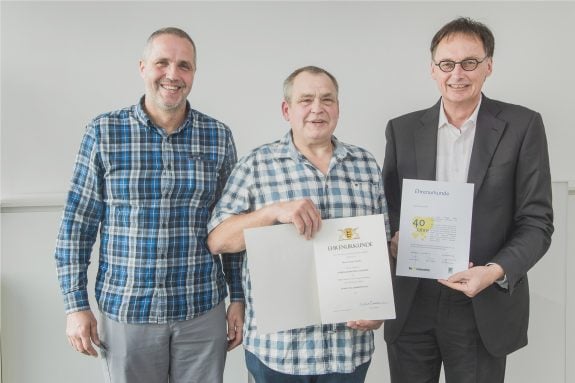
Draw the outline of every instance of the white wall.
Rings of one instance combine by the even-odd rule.
[[[3,199],[20,198],[23,194],[62,193],[67,189],[73,162],[85,124],[99,113],[136,103],[143,92],[143,84],[138,72],[138,60],[146,38],[153,30],[166,25],[180,26],[191,34],[198,45],[198,71],[190,99],[193,106],[229,124],[234,131],[240,155],[262,143],[277,139],[288,129],[280,114],[281,82],[295,68],[309,64],[324,66],[338,78],[341,86],[341,116],[337,134],[340,138],[368,148],[383,162],[384,128],[390,118],[420,108],[431,106],[438,98],[436,87],[429,75],[429,42],[435,31],[454,16],[467,15],[488,23],[496,37],[494,72],[484,88],[489,97],[525,105],[542,113],[547,128],[554,180],[575,180],[575,167],[570,166],[571,143],[575,142],[572,113],[575,102],[575,78],[570,65],[575,61],[573,38],[575,34],[575,3],[527,2],[444,3],[324,2],[178,2],[174,3],[144,2],[2,2],[1,37],[2,59],[2,161],[1,190]]]
[[[96,114],[136,103],[144,89],[136,67],[145,39],[155,29],[172,24],[187,30],[197,43],[199,68],[190,99],[192,106],[231,125],[240,155],[257,145],[277,139],[289,128],[280,116],[281,82],[295,68],[312,63],[329,69],[340,81],[341,119],[336,133],[340,139],[369,148],[382,163],[385,145],[384,130],[388,118],[432,105],[439,96],[429,74],[429,42],[436,29],[455,16],[469,16],[489,24],[496,37],[494,72],[484,88],[488,97],[521,104],[541,112],[547,127],[553,180],[575,180],[575,168],[569,160],[575,138],[572,113],[575,102],[575,81],[570,64],[575,62],[575,52],[572,48],[575,31],[575,2],[424,2],[418,3],[356,2],[0,2],[1,31],[1,158],[1,277],[2,375],[4,383],[69,382],[81,379],[86,383],[102,381],[97,362],[73,353],[64,337],[64,317],[52,256],[61,208],[84,127]],[[566,356],[575,356],[575,329],[566,325],[574,321],[575,309],[567,298],[575,289],[566,274],[575,270],[574,262],[567,263],[568,232],[568,216],[575,223],[575,201],[572,195],[568,214],[562,199],[556,200],[557,231],[551,252],[532,270],[533,311],[530,332],[530,346],[512,355],[509,361],[509,382],[565,382],[565,373],[575,381],[575,367],[565,363]],[[383,341],[378,336],[376,357],[369,373],[369,382],[387,382],[387,365]],[[240,351],[231,355],[226,374],[226,383],[246,381]]]
[[[4,207],[1,215],[2,287],[2,383],[53,383],[70,382],[97,383],[103,380],[100,364],[94,359],[78,354],[70,348],[64,335],[65,318],[59,293],[52,253],[62,208],[46,207]],[[567,205],[570,210],[571,226],[575,221],[575,194],[568,200],[566,183],[554,183],[554,204],[556,211],[556,231],[550,251],[530,273],[531,295],[531,320],[529,332],[529,346],[509,356],[506,383],[537,383],[541,382],[566,383],[575,381],[575,371],[572,363],[568,364],[575,354],[575,284],[569,281],[568,275],[575,273],[575,262],[568,262],[567,254],[572,254],[575,249],[572,235],[568,250],[567,233],[568,226]],[[387,357],[381,329],[376,336],[376,351],[368,375],[367,383],[389,383]],[[247,378],[242,351],[238,348],[228,356],[225,373],[225,383],[245,383]],[[94,280],[97,263],[90,266],[90,281]]]

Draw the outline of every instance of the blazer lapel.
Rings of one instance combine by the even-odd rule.
[[[484,96],[478,114],[475,136],[471,156],[468,177],[468,182],[474,184],[474,196],[476,196],[480,189],[490,163],[496,149],[507,124],[496,117],[500,110],[496,104]]]
[[[414,132],[414,141],[417,172],[417,178],[424,180],[436,180],[437,139],[439,115],[439,109],[442,102],[439,101],[423,115],[420,121],[421,125]]]

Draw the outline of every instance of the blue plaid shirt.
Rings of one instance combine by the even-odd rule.
[[[229,285],[232,300],[243,300],[241,281],[242,254],[226,256],[223,263],[218,256],[211,256],[206,244],[207,224],[211,212],[236,161],[236,152],[231,132],[227,126],[187,106],[186,119],[180,128],[170,135],[154,125],[142,108],[143,97],[138,105],[98,116],[88,126],[79,151],[60,229],[55,253],[58,275],[67,313],[88,309],[87,274],[91,251],[100,229],[99,264],[95,287],[99,309],[111,319],[125,323],[162,323],[193,318],[213,308],[226,297],[226,278]]]
[[[372,155],[364,149],[342,143],[333,136],[334,150],[327,176],[323,174],[298,152],[292,142],[291,133],[287,133],[280,141],[261,146],[239,161],[231,174],[222,196],[215,209],[208,226],[210,231],[230,216],[254,211],[276,202],[307,198],[313,201],[321,213],[322,219],[378,214],[384,213],[389,238],[389,225],[380,169]],[[350,329],[344,323],[329,325],[320,325],[263,335],[258,334],[251,290],[250,275],[245,258],[242,269],[244,291],[246,295],[246,320],[244,330],[244,347],[272,369],[286,374],[297,375],[318,375],[332,373],[348,373],[369,360],[374,350],[373,333]]]

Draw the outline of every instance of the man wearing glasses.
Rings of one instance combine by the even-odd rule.
[[[447,383],[504,382],[506,355],[526,345],[529,309],[529,297],[527,272],[543,255],[549,247],[553,230],[550,173],[546,139],[542,119],[538,113],[523,107],[489,99],[482,92],[482,87],[493,68],[494,36],[485,25],[467,18],[458,18],[448,23],[437,32],[431,43],[431,74],[438,86],[442,98],[431,108],[408,114],[389,121],[386,132],[386,150],[383,175],[392,233],[392,254],[397,251],[402,179],[415,179],[474,183],[474,196],[470,251],[470,268],[445,280],[433,280],[394,276],[394,287],[397,319],[385,323],[385,337],[387,344],[392,383],[438,382],[443,363]]]

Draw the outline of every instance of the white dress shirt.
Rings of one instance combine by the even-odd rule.
[[[469,168],[475,133],[478,113],[481,103],[481,99],[473,112],[460,128],[456,127],[449,122],[445,113],[442,100],[441,104],[438,128],[437,153],[436,178],[437,181],[467,183]],[[508,284],[506,274],[504,277],[496,282],[503,288],[508,288]],[[493,263],[487,263],[488,266]]]
[[[475,135],[478,112],[481,104],[481,99],[471,115],[460,128],[453,126],[448,120],[443,107],[443,100],[441,103],[438,129],[436,179],[439,181],[467,183],[471,154]]]

